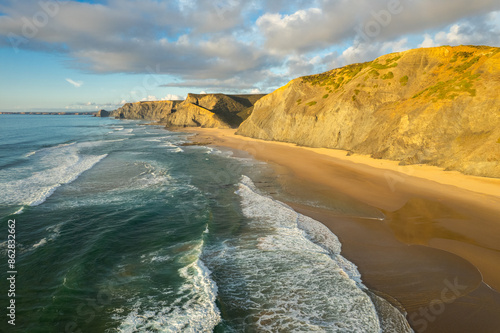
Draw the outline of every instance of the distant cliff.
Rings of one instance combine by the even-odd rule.
[[[108,117],[111,115],[111,112],[107,111],[102,109],[103,110],[98,111],[95,115],[95,117],[99,117],[103,118]]]
[[[267,140],[290,142],[305,146],[343,149],[375,157],[401,161],[403,165],[425,163],[480,176],[500,177],[500,48],[461,46],[419,49],[383,56],[371,62],[351,65],[321,74],[298,78],[256,102],[252,115],[240,127],[237,134]]]
[[[118,109],[112,112],[111,116],[123,119],[141,119],[157,121],[167,126],[190,127],[235,128],[251,114],[255,102],[266,95],[236,95],[214,94],[188,94],[186,101],[165,101],[149,102],[129,103]]]
[[[147,102],[127,103],[122,107],[112,112],[111,116],[116,118],[123,119],[148,120],[159,121],[163,119],[173,112],[175,112],[176,108],[183,101],[156,101],[154,102]]]

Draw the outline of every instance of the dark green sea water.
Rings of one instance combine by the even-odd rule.
[[[0,326],[2,332],[356,332],[403,331],[404,319],[396,310],[381,310],[368,295],[355,266],[340,255],[341,245],[336,236],[316,221],[300,215],[255,187],[255,181],[273,182],[271,170],[265,165],[247,158],[236,158],[229,152],[207,147],[183,147],[187,134],[169,132],[160,127],[144,126],[139,122],[85,117],[0,115],[0,206],[2,259],[0,263],[2,320]],[[7,275],[7,220],[16,221],[16,326],[8,325],[7,308],[9,304]]]

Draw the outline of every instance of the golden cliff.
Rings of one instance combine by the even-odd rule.
[[[182,101],[155,101],[151,102],[147,102],[127,103],[122,107],[112,112],[111,116],[121,119],[131,119],[142,120],[140,119],[159,121],[161,120],[171,113]]]
[[[154,120],[169,127],[173,126],[182,127],[236,128],[241,122],[247,118],[252,111],[255,102],[266,95],[236,95],[214,94],[189,94],[185,101],[161,101],[149,102],[129,103],[114,111],[111,115],[117,118],[126,119],[137,119]]]
[[[342,149],[375,157],[400,161],[404,164],[417,164],[424,163],[479,176],[500,177],[500,48],[467,46],[445,47],[412,50],[383,56],[371,62],[351,65],[321,74],[298,78],[256,102],[252,115],[240,126],[237,134],[261,139],[289,142],[307,146]]]

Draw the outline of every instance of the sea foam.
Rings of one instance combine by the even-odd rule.
[[[161,292],[165,294],[176,295],[172,302],[157,301],[154,297],[148,299],[140,298],[134,299],[131,311],[116,309],[114,319],[120,322],[117,331],[122,333],[135,332],[177,332],[196,333],[211,332],[221,321],[220,312],[215,302],[217,297],[217,285],[211,278],[211,272],[205,265],[203,261],[199,258],[203,247],[203,241],[199,241],[191,250],[186,252],[180,261],[185,260],[187,264],[178,271],[179,276],[183,278],[184,283],[175,290],[167,288]]]
[[[31,157],[37,159],[30,166],[13,170],[3,170],[0,174],[0,178],[6,180],[3,184],[3,192],[0,197],[0,204],[35,206],[42,204],[49,197],[53,194],[56,189],[62,185],[70,183],[74,181],[84,172],[90,169],[107,156],[107,154],[101,155],[84,155],[79,152],[80,148],[90,145],[85,143],[80,144],[72,143],[68,144],[63,144],[53,147],[40,149]],[[8,181],[9,178],[18,178],[22,174],[26,175],[22,178]]]
[[[242,211],[249,220],[242,233],[235,238],[225,241],[222,246],[214,246],[207,249],[205,259],[209,265],[225,273],[216,277],[223,302],[231,301],[238,312],[248,314],[243,318],[234,318],[226,324],[235,331],[264,331],[351,332],[379,332],[386,331],[385,320],[381,320],[366,288],[361,281],[361,277],[355,265],[340,255],[341,244],[336,236],[327,228],[319,222],[297,213],[287,205],[259,193],[252,181],[243,175],[236,193],[240,196]],[[400,332],[410,332],[409,327],[402,325]],[[400,316],[405,323],[404,317],[396,311],[396,316]]]

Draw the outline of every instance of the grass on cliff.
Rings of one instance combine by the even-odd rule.
[[[462,79],[456,78],[443,82],[442,80],[435,85],[428,88],[413,96],[413,98],[417,98],[425,94],[426,97],[433,97],[433,101],[448,99],[452,100],[457,97],[460,93],[468,93],[472,97],[476,97],[476,89],[473,88],[473,83],[474,79]]]
[[[452,100],[462,94],[467,93],[472,97],[476,96],[475,82],[480,79],[481,74],[477,73],[474,75],[470,69],[481,60],[481,56],[474,57],[474,52],[455,52],[449,62],[457,66],[450,66],[444,70],[439,66],[433,75],[438,75],[443,77],[447,76],[449,80],[441,80],[436,84],[421,91],[412,97],[417,98],[422,96],[431,98],[434,102],[438,100],[448,99]]]
[[[361,63],[359,64],[354,64],[346,66],[342,68],[338,69],[325,73],[303,77],[304,81],[314,86],[318,85],[321,86],[326,86],[329,91],[337,90],[351,81],[365,68],[371,63]]]
[[[405,86],[409,83],[408,82],[409,79],[407,75],[405,76],[403,76],[400,80],[401,86]]]
[[[379,64],[377,60],[373,61],[370,65],[372,68],[380,70],[393,68],[398,66],[398,63],[395,61],[397,61],[402,57],[400,56],[395,56],[395,57],[388,59],[387,59],[385,64]]]
[[[366,80],[370,75],[377,79],[380,75],[379,70],[383,70],[393,68],[398,66],[397,62],[402,56],[394,56],[394,57],[387,59],[384,64],[380,63],[376,60],[372,62],[352,64],[329,72],[320,74],[303,77],[304,82],[309,83],[314,86],[322,86],[326,87],[328,92],[330,93],[346,85],[356,77],[362,71],[367,68],[373,68],[365,79]],[[395,76],[391,71],[382,77],[384,79],[391,79]]]
[[[475,54],[472,52],[455,52],[454,55],[450,61],[452,63],[457,62],[459,58],[463,58],[465,59],[469,58]]]
[[[381,79],[386,80],[392,79],[394,78],[394,74],[393,72],[389,72],[381,77],[383,78]]]
[[[479,61],[480,57],[476,57],[471,60],[470,61],[463,64],[454,68],[454,71],[460,73],[465,71],[475,64]]]

